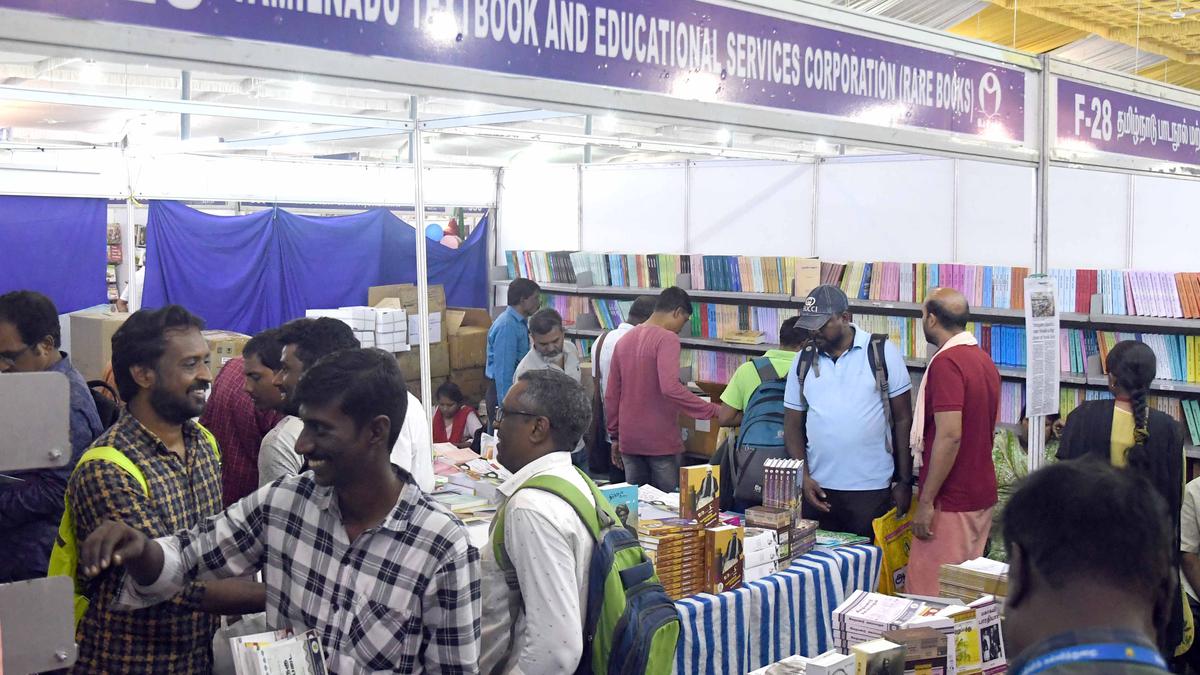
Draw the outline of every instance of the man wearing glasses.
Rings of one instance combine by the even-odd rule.
[[[94,401],[83,377],[71,364],[69,357],[60,350],[60,326],[56,307],[47,297],[32,291],[14,291],[0,297],[0,373],[59,372],[68,379],[70,391],[69,428],[72,451],[71,461],[59,468],[28,471],[15,474],[8,480],[0,480],[0,547],[5,553],[0,559],[0,583],[7,583],[45,576],[51,550],[64,507],[64,491],[75,462],[103,430]]]

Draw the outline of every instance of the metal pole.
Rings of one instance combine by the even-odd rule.
[[[592,147],[590,144],[584,146],[583,159],[583,163],[588,164],[592,162]],[[593,131],[593,119],[592,115],[587,115],[585,118],[585,135],[592,135]]]
[[[191,99],[191,73],[188,71],[181,71],[181,99],[186,101]],[[183,141],[189,140],[190,136],[190,114],[184,113],[180,115],[180,140]]]
[[[418,121],[418,97],[415,95],[411,95],[409,105],[410,117],[413,123],[413,128],[416,128]],[[408,164],[415,164],[415,153],[413,139],[415,136],[410,134],[410,142],[408,150]]]
[[[126,216],[122,234],[123,257],[126,262],[125,269],[127,273],[127,285],[129,289],[129,295],[131,299],[136,296],[141,297],[142,289],[137,287],[136,266],[136,227],[134,223],[134,216],[135,210],[132,195],[126,201]]]
[[[431,387],[429,325],[427,241],[425,234],[425,206],[423,184],[422,130],[416,125],[410,135],[410,150],[413,156],[413,165],[415,182],[416,233],[415,231],[417,268],[416,272],[418,309],[420,331],[419,340],[419,359],[421,375],[421,400],[425,415],[431,409],[432,394]],[[413,111],[415,117],[416,111],[415,105]]]
[[[1048,272],[1048,245],[1050,149],[1052,145],[1050,121],[1052,117],[1050,62],[1049,56],[1044,53],[1041,57],[1042,71],[1040,75],[1039,138],[1036,198],[1038,207],[1034,236],[1034,263],[1032,273],[1042,275]],[[1043,463],[1045,442],[1044,429],[1045,418],[1041,416],[1029,416],[1029,422],[1027,467],[1031,472],[1041,467]],[[1027,370],[1026,389],[1030,386]]]

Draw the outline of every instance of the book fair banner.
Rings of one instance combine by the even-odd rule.
[[[1106,152],[1140,158],[1190,164],[1200,164],[1200,110],[1130,93],[1060,78],[1057,82],[1057,146],[1064,149]]]
[[[0,0],[0,8],[31,10],[70,17],[315,48],[668,95],[684,99],[739,104],[826,115],[883,127],[901,126],[1016,143],[1025,142],[1025,72],[1019,69],[755,12],[693,0]]]

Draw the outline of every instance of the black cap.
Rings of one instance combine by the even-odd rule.
[[[816,331],[821,329],[830,319],[847,311],[849,307],[847,296],[840,288],[832,285],[822,285],[813,289],[807,297],[801,309],[797,325],[809,331]]]

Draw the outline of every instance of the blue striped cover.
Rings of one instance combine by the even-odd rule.
[[[813,551],[796,560],[790,568],[721,595],[701,594],[676,602],[682,625],[675,670],[676,675],[740,675],[795,654],[814,656],[828,650],[832,643],[831,615],[834,609],[854,590],[876,591],[882,552],[874,546],[861,545]]]

